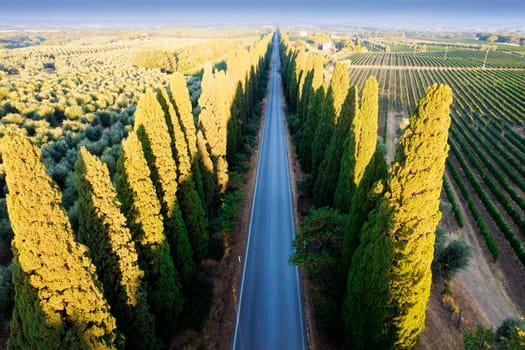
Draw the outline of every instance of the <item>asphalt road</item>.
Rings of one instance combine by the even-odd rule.
[[[252,207],[248,240],[244,263],[238,309],[232,342],[232,350],[281,349],[285,350],[306,349],[298,272],[296,268],[288,264],[289,257],[292,252],[291,242],[295,234],[290,177],[282,101],[281,77],[279,72],[280,62],[278,51],[278,40],[275,36],[273,47],[269,95],[266,112]]]

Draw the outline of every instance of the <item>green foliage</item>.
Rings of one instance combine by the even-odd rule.
[[[86,254],[86,248],[74,241],[72,230],[65,212],[60,206],[61,196],[57,186],[46,173],[43,165],[40,160],[41,153],[24,138],[4,137],[2,141],[2,156],[6,171],[6,180],[9,191],[7,198],[8,209],[14,233],[12,247],[15,256],[13,262],[13,280],[15,288],[15,306],[11,328],[11,336],[8,349],[57,349],[61,348],[76,349],[96,348],[101,349],[115,349],[117,341],[116,324],[102,293],[93,264]]]
[[[152,50],[148,51],[140,51],[136,52],[133,58],[133,65],[143,68],[157,68],[169,73],[173,72],[177,70],[177,63],[174,54],[163,50]]]
[[[81,148],[78,160],[75,167],[79,183],[79,207],[81,214],[79,220],[78,240],[89,247],[89,255],[97,267],[97,272],[102,282],[104,289],[104,294],[116,315],[118,328],[126,335],[128,349],[156,349],[158,345],[154,330],[154,320],[148,309],[147,296],[143,283],[143,273],[139,266],[137,252],[125,219],[120,210],[121,205],[117,198],[116,192],[112,186],[108,168],[98,159],[89,153],[85,148]]]
[[[439,235],[437,235],[434,254],[434,258],[431,266],[432,272],[432,277],[434,280],[438,280],[442,278],[446,280],[450,280],[458,272],[462,269],[468,266],[469,261],[472,254],[472,250],[471,247],[461,240],[455,240],[445,245],[444,242],[444,238]]]
[[[321,86],[315,93],[313,96],[311,92],[306,114],[307,116],[302,128],[297,148],[299,160],[304,171],[311,172],[312,156],[312,142],[316,134],[316,130],[318,126],[322,113],[325,96],[324,88]]]
[[[176,325],[184,302],[180,287],[179,277],[170,254],[170,248],[164,230],[160,204],[155,192],[154,186],[150,178],[150,172],[140,142],[135,134],[131,133],[122,145],[122,150],[119,158],[117,174],[115,181],[121,208],[127,220],[127,224],[131,231],[133,239],[136,243],[140,266],[144,270],[149,304],[152,312],[156,317],[157,334],[167,343]]]
[[[365,171],[364,175],[352,198],[348,218],[348,224],[345,229],[344,243],[343,247],[342,270],[344,275],[350,267],[352,257],[360,242],[361,229],[367,220],[369,214],[377,205],[384,191],[384,182],[388,173],[387,164],[386,164],[383,145],[378,144],[375,152]]]
[[[7,212],[6,199],[0,199],[0,265],[9,265],[12,259],[11,242],[13,237],[13,233]]]
[[[332,136],[327,147],[322,161],[319,166],[318,174],[313,189],[313,197],[314,203],[318,206],[331,205],[334,198],[334,194],[340,173],[341,161],[344,149],[344,144],[346,139],[350,134],[350,127],[353,123],[358,111],[358,97],[357,88],[351,86],[342,107],[340,116],[338,120]]]
[[[522,319],[509,318],[504,320],[495,333],[492,329],[486,329],[479,325],[474,332],[466,331],[463,334],[463,339],[465,350],[482,350],[486,349],[501,350],[521,350],[525,349],[525,325]]]
[[[238,218],[241,211],[241,206],[244,200],[244,194],[239,190],[234,190],[225,194],[224,200],[219,210],[217,220],[216,218],[216,223],[218,227],[218,230],[224,233],[232,233],[237,225]]]
[[[12,278],[13,270],[13,265],[8,265],[6,266],[0,266],[0,323],[5,323],[11,320],[13,310],[14,306],[14,297],[15,299],[14,287]]]
[[[478,325],[475,331],[471,332],[465,331],[463,334],[463,339],[465,350],[484,350],[493,349],[495,344],[495,335],[493,329],[486,329],[479,325]]]
[[[304,220],[293,242],[295,251],[290,258],[290,263],[305,269],[315,289],[314,294],[316,318],[321,328],[328,334],[335,335],[340,333],[341,303],[344,289],[340,286],[344,285],[339,272],[339,265],[341,260],[344,231],[347,221],[346,215],[341,214],[337,210],[327,207],[311,210]]]
[[[496,339],[506,338],[508,339],[514,336],[517,330],[525,331],[525,322],[523,319],[513,318],[506,318],[502,323],[496,330]]]
[[[201,130],[197,131],[197,142],[198,154],[199,166],[201,170],[202,178],[202,182],[205,199],[207,208],[209,209],[213,208],[217,200],[216,199],[218,191],[217,187],[217,183],[215,173],[215,168],[210,154],[208,145]]]
[[[324,157],[326,150],[334,132],[335,127],[338,122],[342,107],[348,93],[349,85],[348,65],[339,61],[335,66],[329,88],[326,97],[323,113],[318,123],[313,140],[311,161],[312,177],[314,183],[321,174],[319,174],[319,167]]]
[[[170,136],[171,145],[172,151],[177,161],[178,177],[178,196],[183,217],[188,233],[189,240],[192,247],[194,260],[198,264],[207,253],[209,239],[207,229],[206,215],[201,202],[201,199],[196,191],[192,176],[192,170],[191,161],[185,136],[181,126],[179,118],[170,99],[165,90],[161,90],[157,97],[163,107]]]
[[[185,137],[191,162],[191,170],[192,178],[195,184],[195,188],[198,193],[205,211],[208,212],[208,208],[206,206],[206,197],[204,193],[203,182],[201,171],[199,164],[197,144],[197,136],[194,118],[192,112],[192,104],[186,82],[183,75],[179,73],[175,73],[171,76],[170,83],[170,91],[173,103],[179,119],[179,121]]]
[[[226,189],[228,178],[228,166],[226,158],[227,142],[227,126],[229,115],[227,104],[227,97],[225,94],[227,90],[224,72],[220,71],[213,73],[208,66],[204,71],[201,87],[202,87],[202,93],[199,99],[199,105],[201,109],[198,119],[198,124],[209,147],[209,152],[214,164],[215,175],[217,183],[218,194],[222,194]]]
[[[349,71],[349,64],[346,62],[337,62],[334,68],[330,84],[330,88],[332,89],[333,101],[333,105],[336,121],[336,123],[340,115],[343,103],[346,98],[350,86]]]
[[[183,220],[176,194],[178,186],[177,181],[177,169],[171,146],[170,135],[162,107],[152,91],[147,91],[139,102],[135,115],[135,130],[144,150],[144,154],[151,172],[151,179],[155,186],[157,195],[160,201],[165,231],[170,247],[175,266],[178,270],[182,285],[189,281],[195,268],[192,257],[192,252],[185,224]]]
[[[327,147],[332,136],[336,121],[336,116],[333,105],[333,91],[331,87],[329,87],[319,120],[316,127],[314,136],[312,140],[311,165],[311,170],[312,182],[314,183],[317,178],[319,167],[323,159]]]
[[[450,125],[450,105],[452,101],[452,90],[446,85],[434,85],[428,89],[425,97],[421,99],[401,139],[387,184],[387,192],[376,210],[371,214],[361,233],[361,243],[352,258],[344,306],[344,317],[347,339],[358,349],[370,346],[388,349],[412,349],[415,345],[419,334],[424,327],[426,303],[430,294],[431,270],[436,227],[440,219],[439,204],[443,174],[448,150],[448,129]]]
[[[491,234],[487,228],[480,213],[475,204],[463,180],[455,168],[451,161],[447,158],[447,166],[454,180],[458,186],[462,194],[465,198],[467,200],[467,204],[471,212],[475,222],[482,235],[489,250],[494,258],[495,260],[499,254],[499,249],[494,240]]]
[[[375,210],[370,213],[367,221],[362,229],[359,246],[353,255],[347,281],[342,313],[343,324],[347,341],[351,344],[353,349],[393,349],[392,345],[388,344],[388,340],[381,337],[389,295],[389,272],[394,252],[393,240],[384,232],[390,232],[392,225],[391,221],[387,219],[392,215],[392,211],[386,205],[385,199],[381,199]]]
[[[205,320],[208,316],[212,304],[213,290],[213,285],[210,281],[210,277],[201,271],[198,271],[192,278],[186,287],[188,298],[181,315],[181,325],[190,328],[201,331]]]
[[[351,129],[344,146],[345,147],[334,196],[334,205],[344,211],[348,211],[354,194],[375,151],[377,142],[378,114],[378,88],[376,79],[372,77],[367,80],[363,91],[359,110],[355,112],[355,116],[351,121]]]
[[[452,206],[455,218],[457,223],[460,228],[464,226],[464,221],[462,216],[461,211],[457,203],[456,199],[452,190],[449,183],[448,182],[444,176],[443,181],[443,186],[448,199]]]

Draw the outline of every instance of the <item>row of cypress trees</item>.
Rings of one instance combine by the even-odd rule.
[[[393,163],[387,167],[383,146],[377,139],[378,117],[378,84],[373,76],[367,80],[360,95],[355,86],[349,86],[348,63],[336,62],[329,85],[314,83],[313,76],[322,76],[323,65],[309,63],[320,60],[320,55],[293,47],[284,33],[281,40],[282,71],[289,111],[297,115],[299,128],[295,131],[296,149],[303,169],[311,174],[308,189],[316,207],[332,206],[345,216],[343,243],[337,255],[340,260],[333,264],[336,291],[331,290],[334,318],[338,319],[344,334],[344,341],[354,349],[413,349],[424,326],[426,304],[430,294],[431,272],[436,228],[440,218],[439,203],[444,169],[449,147],[447,143],[450,120],[451,89],[445,85],[432,85],[419,102],[401,139]],[[302,261],[295,256],[292,261]],[[302,257],[304,262],[312,257]]]
[[[122,144],[115,177],[111,179],[107,166],[85,148],[81,148],[75,167],[78,184],[79,228],[75,233],[61,204],[61,192],[46,171],[41,159],[41,151],[24,137],[8,135],[2,139],[1,150],[6,172],[8,210],[13,229],[15,305],[11,327],[10,349],[155,349],[167,346],[179,324],[179,317],[186,301],[192,292],[187,287],[198,265],[207,255],[209,241],[208,220],[214,215],[228,184],[228,150],[235,153],[242,143],[243,126],[256,101],[256,91],[269,62],[268,50],[271,38],[268,33],[248,49],[241,48],[228,54],[227,72],[206,68],[202,79],[201,111],[195,123],[185,78],[177,72],[171,76],[170,87],[144,93],[137,106],[134,127]]]

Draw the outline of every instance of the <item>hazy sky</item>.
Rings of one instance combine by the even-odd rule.
[[[58,19],[66,14],[76,17],[87,16],[91,18],[98,16],[107,17],[116,15],[121,18],[137,16],[167,18],[180,18],[188,21],[214,17],[219,22],[233,21],[241,19],[258,19],[270,22],[279,22],[287,18],[306,21],[312,20],[318,23],[332,20],[340,22],[361,20],[365,22],[374,19],[378,22],[390,20],[394,23],[417,22],[421,24],[430,23],[435,24],[460,23],[513,24],[525,27],[525,0],[431,0],[316,0],[262,0],[257,2],[245,0],[131,0],[127,1],[107,0],[0,0],[0,18],[11,22],[37,16],[44,20],[48,18]]]

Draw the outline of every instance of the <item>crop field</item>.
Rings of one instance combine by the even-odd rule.
[[[468,50],[449,50],[445,59],[445,51],[410,53],[371,53],[351,55],[351,83],[361,88],[369,75],[378,78],[381,99],[380,110],[380,133],[386,137],[389,122],[399,126],[408,116],[427,87],[434,83],[445,83],[452,87],[454,100],[451,111],[452,123],[449,139],[451,147],[447,164],[447,176],[458,189],[463,198],[452,199],[457,220],[461,227],[463,220],[455,202],[460,200],[466,203],[481,235],[494,259],[508,252],[525,265],[525,97],[525,58],[504,53],[489,52],[485,70],[482,66],[485,53]],[[397,135],[401,134],[398,127]],[[451,185],[446,183],[445,188]]]

